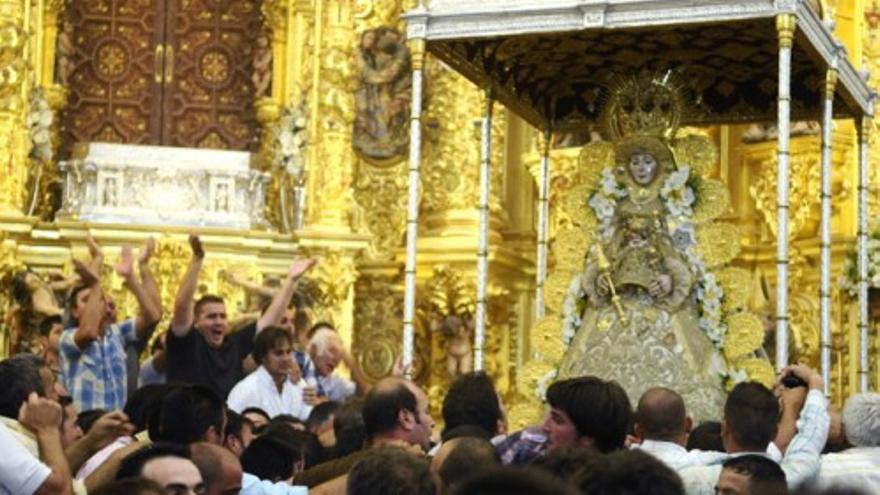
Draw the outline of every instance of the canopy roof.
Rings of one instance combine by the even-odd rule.
[[[614,76],[633,73],[645,69],[676,72],[694,97],[695,110],[684,116],[683,125],[775,121],[778,78],[778,42],[775,16],[786,12],[796,15],[797,27],[792,56],[792,120],[820,120],[822,112],[822,94],[826,72],[838,52],[839,76],[834,109],[837,117],[859,117],[873,114],[873,91],[849,61],[842,47],[811,6],[800,0],[435,0],[406,14],[409,39],[425,38],[428,51],[481,87],[494,90],[496,98],[539,129],[550,123],[556,131],[583,129],[598,121],[607,90]]]

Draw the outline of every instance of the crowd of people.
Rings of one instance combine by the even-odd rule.
[[[370,383],[331,324],[317,323],[303,330],[289,304],[299,281],[316,262],[297,258],[253,322],[231,332],[224,299],[209,294],[194,300],[205,254],[199,237],[191,236],[192,259],[179,287],[169,329],[154,341],[150,358],[138,367],[137,355],[164,316],[158,290],[148,265],[153,245],[148,241],[135,261],[132,249],[124,247],[116,271],[138,303],[138,315],[119,323],[111,297],[101,288],[101,248],[91,240],[92,261],[74,263],[78,278],[67,299],[67,321],[53,314],[39,322],[40,352],[16,354],[0,362],[0,494],[184,495],[189,494],[350,494],[354,495],[515,494],[839,494],[880,494],[880,394],[867,393],[851,396],[841,414],[828,405],[820,374],[800,364],[786,367],[773,390],[754,382],[738,383],[729,393],[719,420],[694,425],[679,392],[656,386],[639,397],[636,408],[620,385],[591,375],[556,381],[546,390],[547,414],[542,424],[509,432],[504,404],[491,378],[482,371],[458,375],[442,400],[442,432],[431,416],[428,395],[397,366],[392,376]],[[341,362],[351,371],[349,380],[336,372]]]

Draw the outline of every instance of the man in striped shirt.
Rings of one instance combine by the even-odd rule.
[[[127,384],[125,344],[138,338],[145,339],[161,317],[161,308],[159,295],[146,263],[141,264],[141,282],[134,274],[131,247],[124,246],[116,271],[138,301],[139,315],[118,325],[114,320],[115,310],[108,295],[102,291],[99,276],[102,256],[99,249],[92,239],[88,239],[94,259],[91,266],[74,259],[75,269],[82,282],[72,290],[69,302],[71,315],[76,325],[66,329],[62,335],[60,345],[61,366],[65,385],[70,392],[78,411],[100,409],[108,410],[123,409],[127,396]]]

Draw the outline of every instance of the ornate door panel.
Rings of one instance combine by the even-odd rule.
[[[146,144],[158,144],[162,119],[161,110],[162,90],[160,45],[162,41],[164,25],[164,0],[84,0],[70,2],[68,16],[61,28],[71,37],[73,53],[69,54],[70,65],[63,77],[69,85],[69,103],[62,128],[65,143],[98,141]]]
[[[169,13],[166,30],[166,53],[174,74],[165,87],[162,141],[165,145],[243,150],[256,150],[257,126],[253,104],[254,90],[250,78],[252,70],[252,51],[261,28],[258,3],[254,0],[168,0]]]

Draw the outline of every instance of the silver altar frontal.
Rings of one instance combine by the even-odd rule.
[[[88,222],[213,227],[240,229],[261,228],[267,226],[263,211],[265,204],[265,186],[269,179],[268,175],[251,168],[251,154],[246,152],[104,143],[91,143],[76,148],[72,159],[60,163],[63,179],[63,199],[58,219],[75,219]]]
[[[833,23],[822,19],[808,0],[454,0],[420,0],[417,7],[404,14],[413,55],[413,81],[421,81],[425,54],[433,55],[486,91],[487,96],[502,104],[544,133],[588,130],[604,120],[609,89],[620,76],[646,71],[673,73],[685,82],[694,105],[676,124],[686,126],[774,122],[778,127],[777,163],[776,344],[775,367],[780,370],[788,364],[789,202],[790,121],[819,120],[823,127],[823,176],[827,185],[830,174],[831,126],[834,118],[853,119],[860,133],[858,266],[861,390],[867,390],[868,325],[867,314],[868,168],[867,151],[875,94],[833,34]],[[830,204],[823,205],[822,282],[822,369],[827,388],[830,363],[830,247],[829,238]],[[408,219],[406,289],[404,315],[404,360],[409,363],[415,298],[415,268],[418,210],[410,208]],[[542,287],[547,271],[546,191],[553,166],[544,162],[541,174],[536,277],[536,315],[543,315]],[[416,195],[421,163],[421,86],[414,83],[410,169],[410,195]],[[477,314],[475,352],[481,351],[484,324]],[[478,294],[486,282],[486,266],[478,262]],[[483,132],[483,150],[490,148],[491,133]],[[481,177],[490,166],[485,160],[481,165]],[[490,105],[483,118],[491,122]]]

